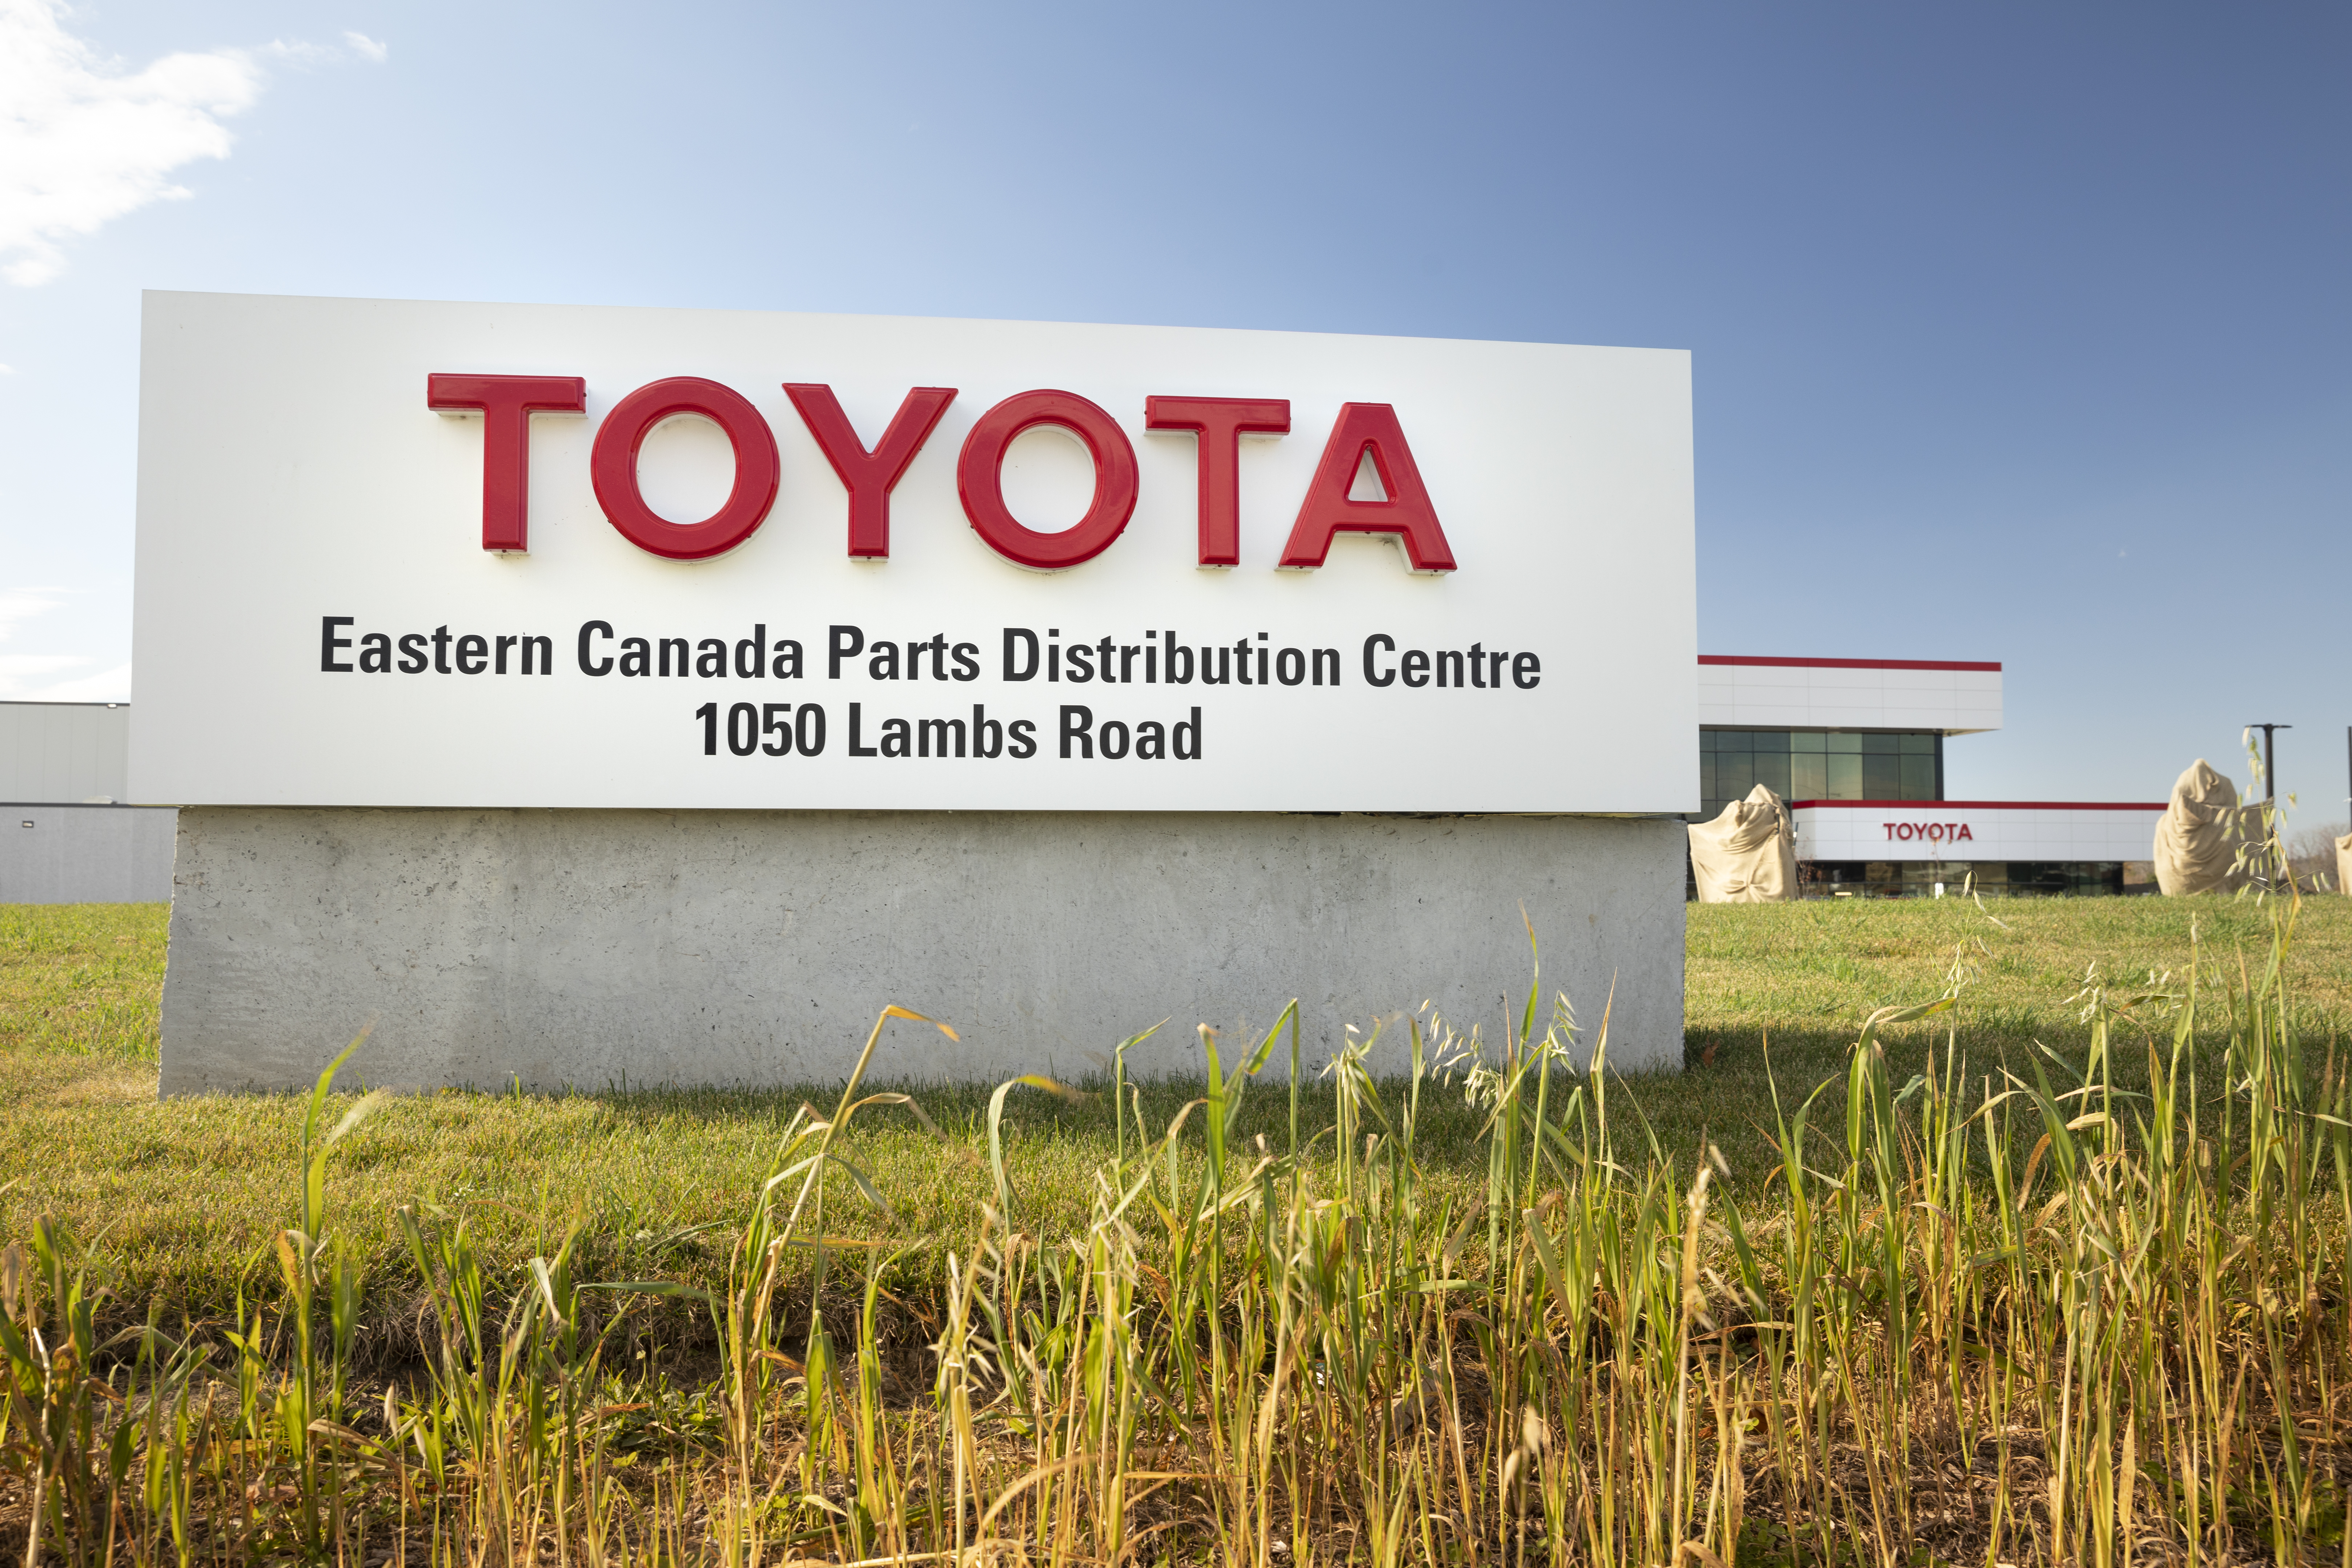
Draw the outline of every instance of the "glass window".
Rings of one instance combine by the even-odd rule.
[[[1827,765],[1829,759],[1820,752],[1798,752],[1790,757],[1790,798],[1801,800],[1829,798]]]
[[[2032,897],[2109,896],[2125,892],[2123,865],[2116,862],[2073,862],[2062,863],[1948,862],[1939,866],[1922,862],[1809,862],[1800,866],[1799,897],[1933,898],[1940,881],[1946,897],[1957,897],[1970,889],[1982,896]]]
[[[1727,804],[1742,799],[1759,782],[1787,799],[1930,801],[1938,798],[1937,759],[1938,736],[1933,731],[1834,731],[1821,730],[1748,730],[1710,729],[1700,731],[1701,794],[1706,813],[1712,817]]]
[[[1720,797],[1727,800],[1745,797],[1755,783],[1753,756],[1749,753],[1718,753],[1717,760],[1717,788]]]

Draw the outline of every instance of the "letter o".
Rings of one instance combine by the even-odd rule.
[[[1945,836],[1943,825],[1932,823],[1926,826],[1925,832],[1927,838],[1931,841],[1940,841]]]
[[[1912,840],[1916,833],[1914,825],[1906,823],[1897,826],[1896,832],[1897,837],[1902,840]]]
[[[958,461],[958,492],[971,527],[994,552],[1015,563],[1036,571],[1057,571],[1076,566],[1100,553],[1118,539],[1131,518],[1138,496],[1138,468],[1131,445],[1118,426],[1101,407],[1073,393],[1038,389],[1008,397],[982,415],[964,441]],[[1095,494],[1087,511],[1076,526],[1055,533],[1033,531],[1015,519],[1002,498],[1001,464],[1012,442],[1027,429],[1043,423],[1070,429],[1087,449],[1095,470]]]
[[[722,554],[743,543],[760,527],[776,499],[781,464],[772,430],[754,405],[732,389],[701,377],[673,377],[650,383],[620,399],[600,426],[592,448],[591,480],[600,507],[616,531],[644,551],[673,560],[702,560]],[[646,436],[665,419],[691,413],[712,420],[728,437],[735,458],[734,484],[727,500],[711,517],[695,524],[676,524],[657,515],[644,500],[637,480],[638,454]]]

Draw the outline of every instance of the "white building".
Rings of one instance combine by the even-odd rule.
[[[1988,893],[2122,892],[2131,863],[2147,861],[2165,802],[2117,803],[1954,801],[1946,798],[1944,752],[1947,738],[2000,728],[2003,677],[2000,663],[1702,656],[1698,663],[1703,814],[1711,816],[1762,782],[1790,803],[1802,890],[1811,896],[1932,896],[1967,885]]]
[[[173,809],[125,805],[129,704],[0,701],[0,903],[126,902],[167,900],[172,897],[175,816]]]

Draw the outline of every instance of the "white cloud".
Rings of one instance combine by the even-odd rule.
[[[0,699],[25,699],[32,697],[37,688],[64,672],[90,662],[84,657],[67,655],[0,655]]]
[[[90,702],[128,702],[131,695],[131,665],[125,663],[111,669],[37,686],[22,695],[36,700]],[[88,659],[73,658],[71,664],[86,664]]]
[[[64,590],[44,586],[31,586],[0,591],[0,641],[6,641],[13,636],[17,624],[58,606],[64,600]]]
[[[331,46],[318,45],[300,40],[289,42],[278,39],[274,39],[258,51],[263,56],[305,68],[332,61],[340,58],[341,51]]]
[[[189,192],[166,181],[169,172],[198,157],[226,158],[232,140],[219,120],[249,108],[261,91],[262,72],[241,50],[167,56],[134,74],[124,74],[64,29],[61,0],[0,0],[0,275],[23,287],[55,278],[66,265],[59,240],[93,234],[104,224],[156,200],[184,198]]]
[[[131,684],[131,666],[127,664],[96,674],[72,674],[93,662],[88,656],[64,654],[0,653],[0,699],[71,701],[128,701]],[[11,640],[23,624],[64,604],[68,591],[47,585],[0,590],[0,643]]]
[[[227,158],[233,139],[222,121],[253,106],[266,84],[265,58],[300,67],[344,58],[334,47],[276,41],[257,50],[228,48],[170,55],[131,73],[67,30],[65,0],[0,0],[0,276],[19,286],[35,287],[58,276],[67,264],[62,242],[93,234],[109,222],[157,200],[186,199],[192,193],[168,179],[173,171],[199,158]],[[351,50],[379,64],[388,57],[387,45],[348,32]]]

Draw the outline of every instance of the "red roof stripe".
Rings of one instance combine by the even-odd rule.
[[[1886,669],[1924,669],[2000,672],[2003,666],[1999,662],[1828,658],[1699,655],[1696,661],[1701,665]]]
[[[2146,811],[2161,812],[2168,809],[2168,803],[2110,803],[2004,801],[1951,801],[1805,800],[1789,802],[1790,808],[1887,809],[1931,813],[1941,810],[2066,810]]]

